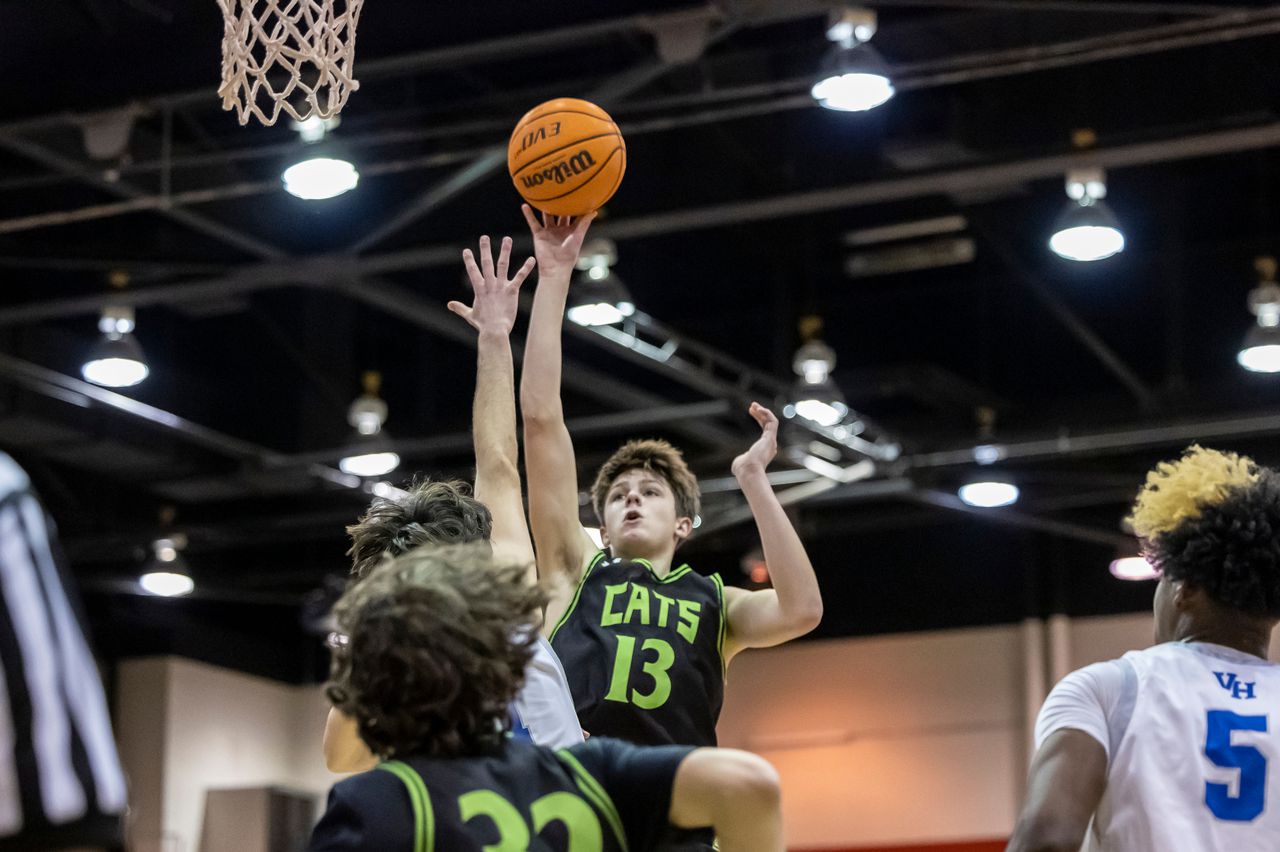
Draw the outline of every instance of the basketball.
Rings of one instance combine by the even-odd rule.
[[[594,104],[580,99],[563,98],[548,101],[532,109],[521,118],[511,136],[508,151],[508,168],[517,191],[534,208],[555,216],[581,216],[598,209],[612,197],[622,181],[626,164],[625,143],[617,126],[606,112]]]

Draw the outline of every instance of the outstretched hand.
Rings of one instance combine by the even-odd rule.
[[[522,212],[530,228],[541,279],[545,280],[560,277],[567,283],[574,270],[587,230],[596,215],[595,211],[579,217],[560,217],[544,214],[541,223],[529,204],[523,204]]]
[[[528,258],[509,280],[508,275],[512,241],[510,237],[503,238],[496,265],[492,256],[490,237],[482,236],[479,241],[479,264],[470,249],[463,250],[463,260],[474,295],[473,305],[469,307],[458,301],[449,301],[447,309],[460,316],[479,332],[493,332],[509,335],[513,327],[518,310],[520,287],[535,266],[535,258]]]
[[[779,422],[775,414],[770,410],[754,401],[749,408],[749,414],[755,419],[762,429],[762,434],[752,446],[733,460],[731,470],[736,478],[753,471],[763,472],[777,455],[777,437]]]

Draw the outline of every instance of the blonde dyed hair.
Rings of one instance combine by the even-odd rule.
[[[1160,463],[1147,474],[1146,480],[1135,501],[1128,521],[1140,538],[1148,540],[1173,531],[1186,521],[1199,518],[1207,507],[1221,505],[1235,489],[1252,485],[1260,478],[1259,468],[1253,460],[1245,456],[1192,445],[1186,449],[1180,459]]]

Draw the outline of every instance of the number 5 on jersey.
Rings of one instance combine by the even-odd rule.
[[[1253,715],[1247,716],[1224,710],[1209,710],[1208,714],[1205,754],[1216,767],[1239,770],[1238,793],[1233,797],[1228,784],[1206,782],[1205,804],[1216,817],[1225,821],[1250,822],[1265,810],[1267,759],[1257,748],[1247,745],[1233,745],[1231,732],[1240,731],[1268,732],[1268,720],[1266,716]]]
[[[659,638],[646,638],[641,646],[641,653],[654,652],[657,658],[643,663],[642,670],[655,684],[649,693],[642,693],[639,689],[630,687],[636,640],[633,636],[617,635],[618,646],[613,667],[610,688],[604,700],[633,704],[641,709],[652,710],[663,706],[671,695],[671,683],[667,673],[675,661],[675,654],[671,644]]]

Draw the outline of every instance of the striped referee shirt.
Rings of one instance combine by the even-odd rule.
[[[8,456],[0,452],[0,686],[0,842],[21,837],[56,835],[60,828],[124,812],[127,788],[118,760],[100,676],[66,587],[50,521],[35,495],[25,472]]]

